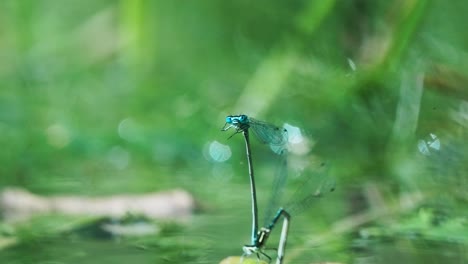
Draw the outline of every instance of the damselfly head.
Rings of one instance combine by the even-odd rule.
[[[249,256],[253,254],[255,254],[257,257],[257,263],[271,263],[271,257],[264,253],[263,250],[259,247],[255,245],[245,245],[244,247],[243,245],[243,250],[244,254],[242,258],[245,256]],[[261,255],[262,256],[267,259],[260,259]],[[243,263],[242,260],[241,263]]]
[[[224,126],[221,130],[222,131],[226,131],[230,129],[230,128],[234,128],[237,130],[236,131],[231,137],[236,134],[247,130],[250,126],[248,117],[245,115],[230,115],[225,118],[226,122]]]
[[[253,245],[244,245],[243,247],[243,251],[245,255],[249,256],[250,255],[258,252],[259,250],[259,248],[257,246]]]
[[[248,122],[248,118],[247,115],[241,114],[243,115],[230,115],[226,117],[226,123],[234,125],[247,123]]]
[[[230,129],[232,127],[238,127],[238,123],[240,123],[237,121],[238,117],[236,116],[228,115],[225,120],[226,122],[224,126],[221,130],[221,131],[225,131]]]

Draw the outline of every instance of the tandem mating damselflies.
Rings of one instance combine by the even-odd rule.
[[[254,174],[249,135],[249,130],[252,130],[257,137],[262,143],[269,144],[274,152],[280,155],[285,155],[288,140],[287,131],[286,129],[277,127],[268,123],[251,118],[245,115],[231,115],[226,117],[226,122],[221,131],[226,131],[233,127],[236,131],[232,136],[238,133],[243,133],[246,146],[247,161],[249,172],[251,191],[252,215],[252,223],[251,244],[255,244],[258,239],[257,236],[259,235],[258,228],[258,210]]]
[[[334,182],[323,181],[322,177],[311,177],[306,179],[303,183],[302,191],[298,193],[302,195],[307,194],[299,199],[294,195],[294,199],[285,208],[279,208],[274,216],[270,217],[274,207],[278,206],[282,190],[285,186],[287,175],[287,148],[288,139],[287,130],[275,126],[243,115],[226,117],[226,124],[222,130],[225,131],[233,127],[237,130],[235,134],[242,132],[245,138],[251,186],[252,206],[252,229],[251,244],[243,246],[244,256],[255,254],[259,259],[261,254],[271,262],[271,259],[264,251],[266,243],[271,232],[282,216],[283,218],[283,224],[279,244],[277,251],[277,264],[281,264],[284,257],[290,217],[291,212],[296,213],[312,202],[310,201],[322,197],[323,194],[334,190]],[[249,127],[262,143],[269,144],[273,151],[280,155],[279,167],[276,172],[275,181],[275,185],[270,203],[269,209],[266,214],[269,222],[265,222],[265,226],[258,231],[258,214],[255,185],[249,138]],[[312,178],[315,178],[312,186],[308,184]],[[318,178],[319,182],[315,182]],[[308,187],[313,186],[313,188]]]

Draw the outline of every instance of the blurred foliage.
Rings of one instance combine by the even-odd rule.
[[[173,246],[162,247],[168,263],[197,262],[215,263],[225,256],[239,254],[242,243],[248,236],[248,182],[245,165],[241,140],[219,131],[227,114],[245,113],[276,124],[286,122],[301,127],[315,142],[313,154],[333,163],[333,176],[337,178],[337,192],[293,228],[291,242],[291,263],[297,263],[299,251],[303,259],[366,263],[386,263],[400,258],[405,263],[423,263],[430,258],[411,243],[398,244],[399,239],[411,237],[411,241],[434,241],[442,243],[425,246],[439,253],[438,261],[466,261],[467,178],[468,76],[468,35],[464,32],[468,2],[462,1],[411,0],[379,1],[362,0],[348,1],[189,1],[97,0],[93,1],[5,0],[0,3],[0,187],[19,186],[44,195],[59,194],[103,195],[118,193],[140,193],[178,187],[188,188],[208,210],[194,217],[189,226],[178,233]],[[8,263],[31,263],[60,256],[60,242],[51,242],[58,250],[46,256],[31,250],[30,238],[19,228],[15,231],[7,224],[2,227],[2,237],[19,236],[25,243],[0,252],[8,260],[27,252],[35,256]],[[215,140],[232,147],[233,159],[221,164],[211,160],[206,154],[207,145]],[[436,135],[442,146],[425,154],[418,151],[418,140],[430,140],[430,134]],[[254,145],[256,163],[260,168],[269,157],[260,145]],[[315,243],[311,233],[322,233],[320,248],[306,248]],[[393,242],[381,249],[379,243],[370,243],[375,237]],[[99,254],[112,256],[112,246],[106,245]],[[267,184],[259,184],[259,193],[269,192]],[[32,221],[31,233],[44,227]],[[123,261],[135,261],[133,250]],[[146,263],[155,259],[142,257],[138,263]],[[50,225],[64,226],[50,217]]]

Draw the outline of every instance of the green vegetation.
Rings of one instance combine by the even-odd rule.
[[[94,220],[70,218],[62,215],[43,215],[23,223],[0,222],[0,263],[217,263],[227,256],[241,255],[241,246],[249,242],[250,215],[247,172],[243,139],[220,131],[226,115],[244,113],[278,125],[285,122],[301,128],[314,142],[309,160],[317,158],[331,164],[330,172],[337,181],[336,191],[293,220],[285,263],[310,263],[328,261],[347,263],[463,263],[468,260],[467,196],[468,176],[468,36],[465,29],[468,2],[423,0],[391,1],[152,1],[132,0],[110,1],[5,0],[0,2],[0,187],[21,187],[40,195],[69,195],[100,196],[125,193],[139,194],[183,187],[195,195],[202,208],[190,221],[179,223],[155,222],[161,229],[158,235],[139,238],[101,238],[77,236],[75,231]],[[266,147],[254,142],[253,149],[262,211],[271,186],[272,157]],[[232,158],[222,163],[212,161],[206,153],[209,144],[215,140],[232,148]],[[272,248],[276,240],[277,234],[272,234]],[[430,144],[440,141],[440,148]]]

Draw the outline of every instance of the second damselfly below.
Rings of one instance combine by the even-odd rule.
[[[276,249],[276,264],[282,264],[285,256],[286,245],[291,217],[306,211],[306,209],[335,189],[335,180],[328,175],[328,171],[323,162],[318,169],[299,180],[299,186],[291,197],[288,202],[284,204],[278,209],[277,204],[280,200],[282,189],[286,182],[287,170],[286,159],[278,164],[275,177],[275,187],[270,199],[270,208],[267,210],[264,227],[260,228],[256,237],[257,238],[252,245],[243,246],[244,256],[255,254],[259,260],[261,256],[266,258],[270,264],[272,258],[265,253],[267,240],[282,217],[283,221],[278,246]],[[277,212],[272,215],[273,207],[276,207]]]

